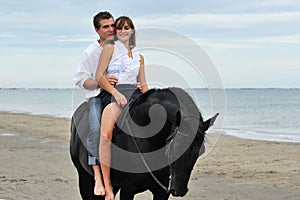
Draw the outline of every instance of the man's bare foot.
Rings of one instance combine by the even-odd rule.
[[[104,196],[105,194],[105,189],[101,179],[99,178],[95,178],[95,181],[94,194],[98,196]]]

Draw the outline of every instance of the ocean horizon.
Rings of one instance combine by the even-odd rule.
[[[300,88],[224,88],[226,99],[226,106],[224,116],[224,124],[213,131],[218,131],[223,134],[246,139],[285,142],[295,142],[300,143]],[[48,115],[56,117],[61,117],[71,119],[73,113],[76,109],[85,99],[83,90],[78,88],[0,88],[0,111],[4,111],[18,113],[26,113],[36,115]],[[204,119],[211,117],[217,110],[213,107],[210,94],[208,88],[192,88],[187,90],[188,92],[193,91],[193,97],[197,103]]]

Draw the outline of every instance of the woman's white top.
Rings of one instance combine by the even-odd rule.
[[[132,49],[132,57],[131,59],[128,55],[128,50],[121,41],[117,40],[114,45],[114,51],[110,62],[105,74],[105,76],[114,76],[118,78],[118,84],[136,84],[137,82],[137,78],[139,73],[140,65],[140,56],[138,52],[134,49]]]

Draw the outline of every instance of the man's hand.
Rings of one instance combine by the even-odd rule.
[[[142,89],[140,82],[137,82],[136,85],[141,91]]]
[[[106,77],[109,83],[114,86],[117,82],[118,84],[118,79],[114,76],[108,76]]]

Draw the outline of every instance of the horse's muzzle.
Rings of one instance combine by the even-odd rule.
[[[186,190],[176,191],[175,189],[171,189],[170,192],[172,195],[172,196],[177,197],[182,197],[186,195],[188,191],[188,188],[184,189]]]

